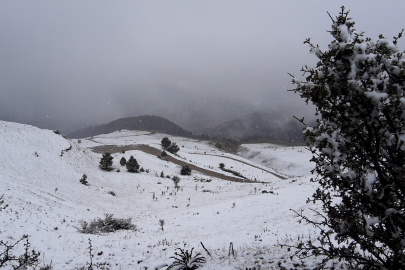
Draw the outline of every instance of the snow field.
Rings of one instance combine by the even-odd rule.
[[[55,269],[71,269],[82,266],[89,260],[87,239],[91,239],[95,255],[94,262],[108,263],[110,269],[153,269],[172,262],[170,258],[178,247],[189,249],[193,247],[207,257],[207,262],[203,269],[242,269],[260,265],[262,269],[278,269],[277,262],[287,260],[289,253],[277,245],[281,241],[293,241],[297,235],[307,235],[315,233],[312,228],[296,222],[290,209],[306,208],[305,200],[313,193],[314,187],[307,176],[283,180],[257,169],[220,156],[202,155],[205,153],[223,154],[207,143],[176,137],[167,136],[180,146],[180,155],[198,166],[220,172],[217,165],[222,162],[246,176],[269,181],[264,184],[251,184],[230,182],[193,172],[191,176],[180,176],[179,166],[137,150],[114,154],[114,170],[109,172],[101,170],[98,165],[101,155],[92,152],[87,148],[103,144],[125,145],[137,143],[145,144],[159,148],[160,139],[168,135],[142,132],[124,131],[94,137],[92,141],[83,138],[80,144],[75,140],[67,140],[51,131],[14,123],[0,122],[0,144],[3,154],[0,158],[0,191],[9,207],[0,214],[0,238],[13,242],[24,234],[29,234],[32,247],[42,252],[45,263],[51,262]],[[120,218],[130,218],[137,227],[137,231],[120,231],[108,234],[88,235],[79,233],[80,221],[102,218],[106,212]],[[130,173],[118,163],[123,155],[127,160],[132,154],[141,166],[150,173]],[[180,177],[179,190],[175,189],[172,179],[159,177],[162,170],[168,176],[176,175]],[[88,176],[89,186],[81,185],[79,180],[84,173]],[[237,256],[228,256],[231,241]],[[285,165],[288,161],[287,148],[280,163]],[[201,241],[211,253],[212,260],[200,246]],[[296,165],[305,168],[307,161],[297,160]],[[163,232],[158,223],[160,219],[165,221]],[[252,163],[239,157],[225,154],[230,157]],[[261,155],[268,156],[266,147]],[[211,178],[212,182],[200,182],[205,180]],[[285,261],[286,267],[293,262]],[[60,153],[71,146],[71,150]],[[117,196],[109,195],[112,190]]]

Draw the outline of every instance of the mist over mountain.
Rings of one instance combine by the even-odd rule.
[[[258,138],[266,138],[283,141],[294,141],[303,142],[302,125],[296,120],[292,118],[289,121],[289,117],[279,113],[272,113],[261,111],[257,111],[235,119],[226,122],[217,126],[204,129],[201,133],[211,138],[229,138],[231,139],[245,141]]]
[[[156,132],[164,133],[177,136],[191,136],[192,133],[183,129],[179,126],[172,122],[162,117],[146,115],[141,116],[122,118],[118,119],[106,124],[96,126],[88,127],[81,129],[67,135],[68,138],[80,138],[89,137],[101,134],[105,134],[113,132],[124,129],[131,130],[138,130]]]
[[[222,123],[218,125],[197,129],[192,132],[187,130],[176,124],[162,117],[147,115],[132,117],[121,118],[105,124],[83,128],[67,135],[68,138],[81,138],[114,132],[122,129],[147,131],[164,133],[176,136],[192,137],[201,136],[204,138],[219,139],[231,139],[239,141],[248,141],[253,139],[264,138],[287,142],[303,142],[302,125],[296,120],[280,113],[274,113],[262,111],[257,111]]]

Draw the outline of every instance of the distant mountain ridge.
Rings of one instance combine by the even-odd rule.
[[[228,138],[236,140],[246,141],[259,138],[266,138],[283,141],[302,141],[303,143],[302,125],[293,119],[287,121],[285,116],[279,115],[272,113],[257,111],[235,119],[226,122],[215,127],[207,128],[202,131],[203,136],[207,136],[211,138]]]
[[[156,116],[144,115],[139,116],[122,118],[113,121],[107,124],[100,125],[83,128],[67,135],[68,138],[82,138],[94,136],[101,134],[105,134],[114,132],[120,130],[124,129],[131,130],[140,130],[147,131],[164,133],[176,136],[181,136],[188,137],[193,136],[191,132],[185,130],[176,124],[162,117]]]

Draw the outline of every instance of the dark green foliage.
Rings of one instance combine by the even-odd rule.
[[[120,160],[120,164],[121,166],[125,166],[127,161],[126,161],[125,157],[122,157]]]
[[[79,180],[81,184],[86,185],[88,185],[87,176],[86,174],[83,174],[82,178]]]
[[[206,258],[204,257],[199,253],[196,253],[193,257],[193,247],[190,252],[186,250],[180,248],[176,248],[181,252],[175,252],[175,256],[169,257],[175,260],[170,266],[168,266],[167,270],[173,269],[180,270],[192,270],[197,269],[203,266],[206,262]]]
[[[220,163],[219,166],[219,168],[223,169],[225,166],[225,164],[224,163]]]
[[[334,37],[327,51],[322,51],[308,40],[304,41],[319,60],[315,68],[305,66],[302,70],[307,77],[303,80],[293,78],[293,82],[296,86],[295,92],[300,93],[301,97],[315,105],[318,119],[314,127],[306,127],[305,132],[315,165],[313,182],[318,182],[319,186],[310,201],[320,201],[323,206],[322,212],[316,212],[319,218],[315,221],[308,218],[301,212],[295,212],[303,220],[317,227],[321,231],[317,241],[300,243],[296,254],[302,258],[312,255],[321,256],[324,262],[333,259],[342,259],[348,263],[351,269],[405,269],[405,144],[405,94],[405,56],[396,46],[398,38],[402,37],[402,32],[391,42],[381,36],[377,42],[373,42],[361,33],[354,31],[354,22],[348,17],[348,13],[343,6],[340,14],[334,19],[330,34]]]
[[[175,185],[175,188],[177,189],[180,187],[178,185],[180,181],[180,178],[177,176],[173,176],[173,178],[172,179]]]
[[[131,156],[127,162],[126,165],[127,170],[130,172],[138,172],[139,166],[140,168],[139,164],[138,164],[136,159],[132,156]]]
[[[161,140],[161,144],[163,148],[163,149],[167,149],[171,144],[171,141],[166,137],[165,137]]]
[[[176,154],[180,149],[177,145],[176,143],[172,143],[166,150],[173,154]]]
[[[191,175],[191,170],[188,165],[186,165],[182,166],[182,168],[180,174],[183,175]]]
[[[162,157],[166,157],[167,155],[166,151],[162,151],[161,155]]]
[[[104,170],[111,170],[111,165],[112,167],[113,161],[112,163],[113,157],[109,154],[111,153],[104,153],[99,163],[100,163],[100,168]]]
[[[125,219],[123,219],[113,218],[113,214],[105,214],[105,219],[101,219],[99,218],[89,222],[85,222],[85,221],[80,223],[81,227],[81,229],[79,229],[79,232],[87,234],[91,234],[106,233],[113,232],[119,230],[136,230],[136,226],[131,222],[131,218]]]

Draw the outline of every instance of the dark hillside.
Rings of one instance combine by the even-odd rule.
[[[131,117],[123,118],[115,120],[107,124],[100,125],[83,128],[67,135],[68,138],[80,138],[89,137],[101,134],[105,134],[113,132],[124,129],[131,130],[139,130],[164,133],[176,136],[183,136],[188,137],[192,136],[192,133],[183,129],[176,124],[164,118],[156,116],[142,115],[144,116]]]

